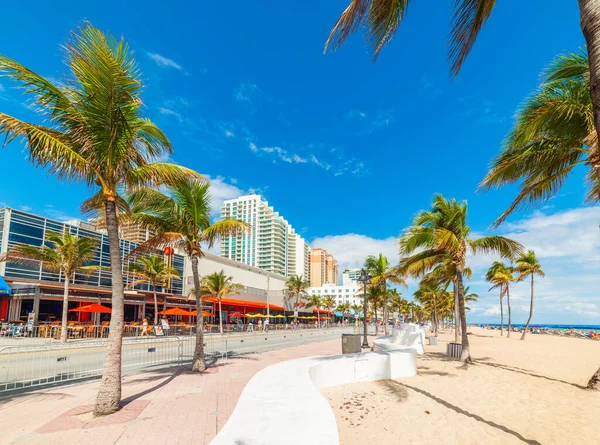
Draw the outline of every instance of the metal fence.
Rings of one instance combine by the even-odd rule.
[[[0,393],[27,388],[102,376],[102,372],[107,340],[82,341],[60,344],[0,346]],[[221,335],[205,335],[204,339],[205,355],[208,360],[226,360],[230,357],[237,355],[260,352],[338,338],[343,333],[354,332],[355,328],[314,329],[308,330],[242,333]],[[124,339],[122,350],[122,367],[124,373],[165,365],[182,366],[189,364],[193,357],[195,345],[195,335],[182,336],[130,338]]]

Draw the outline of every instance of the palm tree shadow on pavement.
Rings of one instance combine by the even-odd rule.
[[[487,420],[480,416],[469,412],[438,397],[422,389],[393,380],[388,380],[381,383],[388,389],[389,393],[396,396],[399,402],[405,402],[408,396],[408,388],[427,397],[444,406],[449,409],[500,430],[515,437],[524,442],[531,445],[541,445],[541,443],[535,440],[526,438],[519,433],[495,422]]]

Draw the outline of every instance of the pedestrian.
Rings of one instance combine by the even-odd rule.
[[[257,324],[258,324],[258,331],[262,331],[262,321],[260,318]]]
[[[264,322],[264,332],[268,332],[269,326],[269,318],[266,318]]]
[[[140,335],[141,336],[148,336],[148,321],[145,317],[143,320],[142,327],[142,331]]]
[[[253,332],[253,324],[250,320],[248,323],[248,327],[247,332]]]

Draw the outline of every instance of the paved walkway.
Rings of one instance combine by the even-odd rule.
[[[216,365],[201,375],[189,372],[184,369],[166,369],[129,376],[123,382],[124,407],[120,412],[104,418],[94,419],[91,414],[98,382],[90,383],[21,395],[13,398],[0,398],[0,442],[10,444],[78,445],[103,444],[109,445],[208,444],[229,418],[244,387],[251,377],[266,366],[286,360],[310,356],[337,354],[341,353],[340,340],[334,340],[234,358]]]

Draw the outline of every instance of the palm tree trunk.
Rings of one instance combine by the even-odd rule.
[[[600,367],[591,378],[588,382],[587,387],[587,389],[594,390],[600,390]]]
[[[154,308],[154,325],[155,327],[158,323],[158,306],[157,295],[156,290],[154,285],[153,284],[153,288]]]
[[[500,333],[501,331],[501,336],[503,336],[503,310],[502,295],[502,291],[500,294],[500,303],[501,321],[501,328]]]
[[[376,303],[374,303],[374,308],[375,326],[375,335],[378,335],[378,325],[377,308]]]
[[[388,325],[387,304],[387,283],[385,279],[384,279],[382,284],[383,288],[383,308],[384,330],[384,335],[388,336]]]
[[[219,309],[219,324],[221,336],[223,333],[222,316],[222,308],[221,303],[221,299],[220,297],[218,301]]]
[[[317,307],[317,312],[318,324],[318,328],[320,328],[321,327],[320,322],[320,318],[319,307]]]
[[[196,339],[195,350],[192,365],[192,372],[202,372],[206,370],[206,364],[204,355],[203,330],[202,303],[200,283],[199,272],[199,266],[198,257],[194,255],[195,256],[191,256],[192,270],[196,301],[197,316],[196,327]]]
[[[62,316],[62,321],[60,341],[63,343],[67,342],[68,333],[67,326],[68,311],[69,293],[69,281],[70,281],[69,277],[65,273],[64,291],[63,301]]]
[[[534,305],[534,275],[532,272],[531,277],[531,294],[530,309],[530,313],[524,330],[521,337],[521,340],[524,340],[526,335],[527,330],[529,326],[532,316]]]
[[[460,327],[459,314],[458,287],[457,280],[455,280],[453,284],[454,290],[454,322],[455,330],[455,343],[459,343],[459,335],[460,337],[459,331]],[[461,281],[462,283],[462,278]]]
[[[300,293],[296,292],[296,298],[294,314],[294,323],[296,326],[297,328],[297,320],[299,308],[299,294]]]
[[[506,289],[507,298],[508,316],[507,336],[508,339],[510,337],[511,331],[511,315],[510,296],[510,286],[507,282]]]
[[[436,299],[434,294],[433,301],[434,308],[433,306],[434,311],[433,315],[434,327],[434,334],[437,338],[438,332],[438,321],[437,308],[437,304]]]
[[[595,127],[598,134],[600,134],[600,0],[579,0],[580,14],[580,25],[586,41],[587,47],[590,71],[590,90],[593,107],[594,119]]]
[[[457,285],[459,308],[461,324],[462,342],[462,351],[460,359],[465,363],[472,363],[470,352],[470,347],[467,332],[466,313],[465,309],[464,294],[463,280],[462,275],[462,270],[457,275],[457,280],[456,278]]]
[[[103,366],[103,374],[94,407],[94,415],[98,416],[111,414],[119,410],[121,397],[121,370],[124,309],[124,286],[122,270],[122,262],[120,249],[116,203],[112,200],[106,200],[105,205],[105,211],[106,225],[109,244],[110,263],[112,280],[112,310],[109,327],[109,332],[105,358]]]

